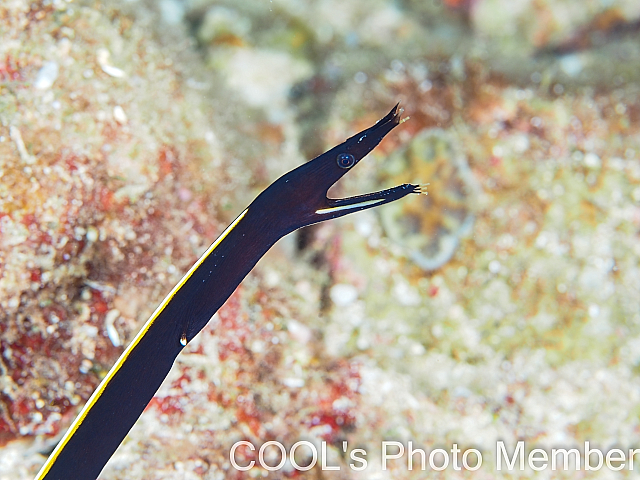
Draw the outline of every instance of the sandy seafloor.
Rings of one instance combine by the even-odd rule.
[[[163,386],[102,473],[100,479],[386,478],[636,478],[640,473],[640,449],[631,470],[629,451],[640,446],[640,2],[629,0],[400,0],[247,0],[242,2],[195,0],[89,2],[3,0],[0,9],[0,480],[31,479],[88,397],[160,301],[231,220],[273,179],[373,123],[399,101],[409,118],[331,192],[336,196],[355,195],[406,182],[430,182],[429,193],[307,229],[279,241],[181,356]],[[241,439],[260,447],[265,441],[326,443],[327,463],[340,469],[297,471],[289,460],[280,471],[234,469],[229,460],[230,448]],[[584,463],[551,466],[554,449],[578,448],[582,456],[585,442],[614,461],[587,472]],[[478,449],[484,462],[477,470],[455,468],[451,452],[448,467],[438,472],[427,463],[433,449],[459,448],[458,467],[466,450]],[[382,468],[382,441],[424,449],[428,460],[423,471],[418,453],[409,471],[406,454]],[[524,469],[498,470],[495,447],[502,440],[511,456],[517,441],[524,441]],[[357,447],[366,453],[367,468],[350,459]],[[305,466],[310,459],[304,446],[293,459]],[[239,464],[256,458],[247,450],[238,450]],[[472,452],[465,457],[470,468],[477,462]]]

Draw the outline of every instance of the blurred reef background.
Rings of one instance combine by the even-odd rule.
[[[405,182],[430,182],[429,194],[302,230],[278,243],[177,361],[173,372],[101,475],[100,479],[345,478],[503,478],[492,464],[496,440],[542,447],[581,447],[586,439],[599,448],[640,448],[640,7],[638,0],[280,0],[1,1],[0,8],[0,480],[31,479],[101,379],[165,295],[233,218],[274,179],[376,121],[399,100],[409,118],[331,192],[336,196],[356,195]],[[267,440],[329,442],[330,463],[343,466],[341,471],[234,471],[229,462],[229,447],[245,438],[258,445]],[[485,463],[477,472],[407,470],[405,460],[382,472],[379,456],[381,440],[411,441],[422,448],[481,449]],[[351,471],[341,442],[368,451],[366,471]],[[546,472],[545,478],[614,478],[606,472]],[[537,472],[527,470],[504,478],[533,478]],[[637,468],[616,473],[616,478],[637,476]]]

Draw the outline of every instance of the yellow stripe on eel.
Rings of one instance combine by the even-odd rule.
[[[122,366],[130,354],[147,332],[155,320],[160,314],[178,291],[186,283],[193,273],[236,226],[249,210],[245,209],[223,232],[182,278],[180,281],[165,298],[122,354],[91,396],[73,423],[69,428],[37,475],[35,480],[40,480],[44,478],[56,460],[59,454],[71,438],[83,421],[93,406],[98,400],[109,383]]]

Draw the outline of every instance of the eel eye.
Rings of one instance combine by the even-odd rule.
[[[352,167],[355,163],[355,159],[353,155],[346,153],[342,153],[337,156],[337,162],[338,166],[345,169],[348,168]]]

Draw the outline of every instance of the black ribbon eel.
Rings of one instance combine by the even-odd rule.
[[[94,480],[135,423],[166,377],[179,353],[208,322],[265,253],[282,237],[302,227],[392,202],[412,193],[423,193],[423,186],[407,184],[379,192],[342,199],[327,199],[327,190],[373,149],[400,121],[402,111],[396,106],[374,125],[303,165],[283,175],[262,192],[223,232],[168,294],[101,382],[37,475],[35,480]]]

